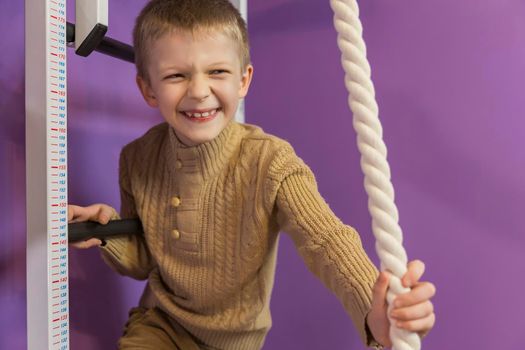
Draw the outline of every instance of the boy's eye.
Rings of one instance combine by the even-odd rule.
[[[219,75],[225,73],[229,72],[228,71],[220,69],[218,69],[210,71],[210,74],[213,75]]]
[[[171,74],[165,77],[164,79],[177,79],[184,78],[184,75],[182,74],[174,73],[176,74]]]

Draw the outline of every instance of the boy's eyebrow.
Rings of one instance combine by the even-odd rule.
[[[187,67],[180,66],[173,64],[168,64],[164,65],[161,65],[158,69],[162,71],[170,69],[181,70],[187,69]],[[218,62],[214,62],[207,65],[210,66],[219,66],[223,65],[230,66],[232,65],[232,63],[227,61],[216,61]]]
[[[231,62],[225,61],[218,61],[220,62],[215,62],[208,65],[212,66],[227,65],[231,65]]]
[[[159,66],[157,70],[160,72],[163,72],[169,70],[176,70],[178,71],[183,70],[182,67],[177,66],[175,65],[167,64],[165,65]]]

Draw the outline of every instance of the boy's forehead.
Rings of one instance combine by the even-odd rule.
[[[173,30],[165,33],[150,43],[147,53],[150,58],[160,61],[176,59],[186,60],[199,58],[206,61],[220,63],[233,63],[240,60],[240,52],[238,43],[223,31],[214,31],[210,29],[202,29],[197,31],[181,30]]]
[[[160,34],[157,38],[153,39],[153,43],[157,43],[162,40],[200,42],[211,40],[223,40],[221,41],[237,45],[238,44],[225,28],[217,26],[211,27],[198,27],[189,29],[173,27]]]

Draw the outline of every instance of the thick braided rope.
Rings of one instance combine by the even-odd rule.
[[[408,292],[408,288],[402,287],[400,278],[406,273],[407,256],[402,244],[402,231],[398,223],[398,212],[394,200],[394,191],[390,178],[390,169],[386,158],[387,150],[382,138],[382,128],[378,116],[378,107],[375,97],[375,92],[371,77],[371,71],[369,63],[366,57],[366,48],[362,35],[362,27],[359,17],[359,9],[356,0],[331,0],[331,6],[334,12],[334,24],[338,34],[338,45],[342,53],[342,63],[345,74],[345,84],[349,92],[349,106],[353,113],[353,126],[357,133],[357,142],[361,157],[361,167],[365,176],[364,185],[369,198],[368,206],[372,219],[372,228],[376,241],[376,250],[381,262],[381,270],[386,270],[392,273],[387,299],[390,312],[392,301],[397,295]],[[420,340],[417,334],[398,329],[391,320],[390,336],[393,343],[393,350],[420,350]]]

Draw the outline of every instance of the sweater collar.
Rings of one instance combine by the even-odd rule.
[[[173,128],[169,125],[168,160],[168,168],[173,172],[181,171],[187,173],[193,173],[197,172],[201,173],[205,178],[218,172],[227,162],[231,158],[241,139],[241,126],[232,119],[218,136],[210,141],[194,146],[186,146],[179,140]]]

